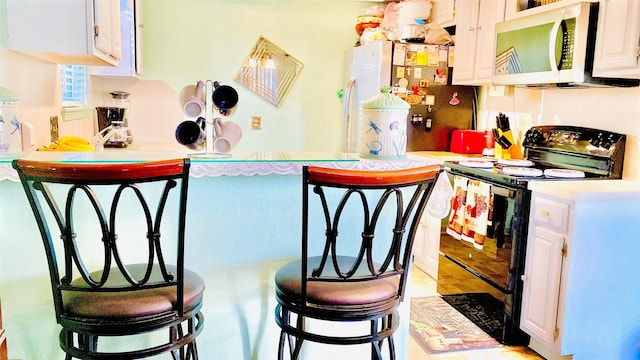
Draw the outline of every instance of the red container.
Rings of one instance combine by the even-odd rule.
[[[485,131],[467,130],[454,130],[452,134],[450,149],[451,152],[462,154],[481,154],[486,145]]]

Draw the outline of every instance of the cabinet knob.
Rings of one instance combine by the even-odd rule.
[[[540,212],[540,216],[546,218],[550,216],[550,212],[546,210],[541,210]]]
[[[529,279],[527,275],[521,275],[521,280],[524,281],[528,281]]]
[[[476,29],[473,27],[469,27],[469,31],[473,31]]]

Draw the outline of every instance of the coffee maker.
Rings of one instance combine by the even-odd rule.
[[[121,91],[115,91],[110,93],[113,100],[111,104],[115,106],[96,107],[97,114],[98,132],[97,138],[99,142],[103,142],[103,147],[119,148],[123,148],[132,143],[133,139],[130,129],[128,128],[127,109],[129,93]]]

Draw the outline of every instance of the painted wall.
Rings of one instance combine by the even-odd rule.
[[[231,119],[242,126],[244,134],[237,151],[271,150],[312,151],[339,149],[340,137],[341,102],[335,93],[342,88],[343,53],[357,41],[354,27],[356,16],[373,3],[364,1],[316,0],[254,0],[224,1],[170,0],[164,1],[142,0],[144,73],[141,80],[91,77],[91,107],[108,104],[110,91],[123,90],[131,93],[129,119],[136,143],[159,142],[175,143],[174,131],[177,124],[184,120],[178,104],[178,93],[183,86],[208,79],[231,85],[240,93],[239,109]],[[49,115],[60,115],[58,70],[56,66],[8,50],[6,21],[0,21],[0,84],[21,96],[21,119],[35,124],[37,128],[37,144],[49,143]],[[232,80],[261,34],[275,43],[305,64],[302,73],[280,107],[275,107]],[[61,135],[72,134],[91,138],[94,132],[94,119],[60,122]],[[252,115],[262,116],[262,130],[250,131]],[[6,19],[6,0],[0,0],[0,19]]]
[[[339,148],[340,136],[341,102],[335,94],[342,86],[343,52],[357,41],[354,26],[356,16],[371,3],[336,1],[273,1],[269,0],[237,1],[160,1],[142,0],[144,31],[143,51],[144,61],[143,81],[131,84],[131,106],[135,109],[130,120],[136,138],[142,142],[174,141],[175,126],[184,119],[177,103],[177,94],[183,86],[194,83],[198,80],[216,80],[232,86],[238,91],[240,99],[236,114],[230,119],[243,127],[243,138],[238,147],[237,151],[250,151],[263,150],[316,151]],[[302,72],[280,107],[275,107],[233,80],[255,43],[261,35],[275,43],[304,64]],[[262,116],[262,130],[251,130],[251,119],[253,115]],[[108,91],[119,85],[112,80],[104,80],[100,87]],[[151,87],[139,83],[155,82]]]
[[[175,144],[174,133],[176,125],[184,119],[178,104],[177,95],[182,87],[201,79],[218,80],[237,89],[240,99],[238,110],[231,119],[242,126],[244,135],[236,151],[304,151],[339,150],[341,134],[341,103],[335,94],[343,85],[343,52],[355,43],[354,21],[356,16],[371,2],[328,0],[250,0],[228,1],[168,0],[162,1],[142,0],[144,69],[142,79],[119,79],[92,77],[91,106],[108,105],[110,90],[125,90],[131,93],[129,120],[136,143],[161,142]],[[640,88],[622,89],[563,89],[529,90],[517,88],[505,96],[493,97],[483,88],[479,109],[479,128],[493,127],[497,112],[503,112],[510,116],[514,128],[524,131],[532,124],[565,124],[593,127],[628,134],[624,178],[639,179],[640,107]],[[60,114],[58,71],[56,66],[7,50],[6,0],[0,0],[0,85],[12,90],[22,97],[21,118],[37,125],[37,143],[44,144],[49,140],[48,128],[49,116]],[[278,109],[232,80],[260,34],[267,37],[303,62],[304,69],[289,95]],[[61,122],[60,133],[91,137],[94,132],[93,118],[86,121]],[[251,130],[251,118],[254,114],[262,117],[262,130]]]

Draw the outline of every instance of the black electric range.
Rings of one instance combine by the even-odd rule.
[[[454,184],[455,193],[448,227],[441,235],[437,289],[444,299],[501,343],[513,345],[527,344],[530,338],[519,329],[521,300],[523,283],[520,277],[523,275],[531,195],[526,185],[531,181],[555,181],[585,179],[621,179],[626,139],[625,135],[603,130],[570,126],[535,126],[528,130],[523,139],[524,159],[509,160],[476,159],[465,161],[446,161],[445,167]],[[478,215],[485,210],[486,229],[466,234],[454,222],[454,215],[466,222],[469,214]],[[483,193],[477,193],[469,197],[472,187],[485,189]]]
[[[618,179],[622,177],[622,171],[626,140],[626,135],[603,130],[571,126],[536,126],[527,131],[522,142],[525,158],[521,160],[485,160],[451,161],[445,162],[445,166],[451,173],[483,178],[500,184],[522,186],[531,180],[600,179]]]

